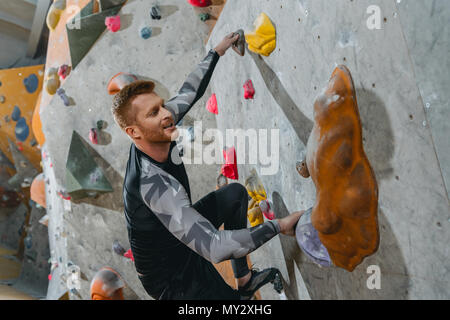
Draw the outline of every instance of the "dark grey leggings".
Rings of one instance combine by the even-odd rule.
[[[224,223],[224,230],[236,230],[248,228],[247,227],[248,194],[244,186],[238,183],[234,183],[227,185],[216,191],[210,193],[201,199],[192,206],[218,229]],[[239,278],[245,276],[249,271],[246,257],[242,257],[237,259],[231,259],[231,263],[235,278]]]

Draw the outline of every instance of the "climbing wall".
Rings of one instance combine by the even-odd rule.
[[[300,177],[296,170],[296,163],[304,158],[309,135],[313,126],[313,105],[316,98],[326,86],[332,72],[338,64],[345,64],[353,75],[362,123],[364,147],[377,179],[379,191],[378,216],[380,243],[377,253],[365,259],[352,273],[337,267],[323,268],[313,263],[301,251],[295,239],[281,235],[251,254],[252,262],[261,267],[275,266],[282,271],[287,297],[293,299],[449,299],[449,284],[447,280],[449,228],[449,204],[443,176],[448,169],[448,162],[442,161],[448,154],[448,127],[434,116],[438,113],[444,114],[446,90],[442,90],[442,82],[448,84],[448,75],[423,77],[417,70],[428,72],[427,64],[437,69],[441,63],[449,69],[443,54],[449,50],[449,42],[443,39],[448,32],[448,27],[424,24],[421,15],[434,15],[440,22],[449,10],[448,2],[438,1],[428,5],[409,5],[404,1],[377,1],[377,7],[380,11],[380,29],[369,29],[367,22],[373,12],[368,10],[374,1],[261,1],[251,0],[245,2],[244,11],[241,2],[227,2],[205,49],[210,49],[228,32],[241,28],[247,33],[254,31],[253,23],[261,12],[266,12],[276,29],[276,48],[268,57],[247,51],[244,57],[229,53],[219,61],[212,80],[211,89],[216,95],[219,102],[218,126],[223,132],[227,129],[279,129],[279,148],[273,144],[276,154],[272,159],[276,169],[268,175],[260,173],[270,171],[267,164],[249,163],[248,148],[245,152],[247,163],[238,165],[240,182],[244,182],[253,167],[258,171],[278,217],[283,217],[294,211],[308,209],[314,205],[316,196],[313,182]],[[254,99],[245,100],[243,84],[249,79],[253,81],[255,92]],[[278,299],[278,295],[267,286],[261,290],[262,298]],[[435,105],[427,111],[427,99],[431,99],[433,89]],[[427,53],[431,50],[438,59],[430,59]],[[378,275],[380,280],[379,286],[372,277]],[[442,129],[438,133],[435,126]]]
[[[56,300],[65,294],[68,266],[77,265],[83,274],[80,291],[70,293],[72,299],[89,299],[89,279],[103,266],[110,266],[119,271],[127,284],[129,297],[149,298],[138,281],[132,260],[114,253],[112,243],[117,239],[127,250],[129,246],[123,214],[122,187],[130,141],[114,122],[110,110],[111,98],[105,89],[109,79],[119,72],[127,72],[155,81],[158,94],[167,99],[177,91],[190,71],[225,35],[242,28],[247,34],[254,29],[253,22],[264,11],[276,29],[275,50],[266,56],[247,51],[243,58],[231,51],[219,60],[209,89],[184,120],[184,125],[192,126],[195,120],[201,120],[203,129],[218,127],[224,134],[226,129],[279,130],[279,146],[272,149],[274,170],[267,175],[268,165],[250,162],[249,151],[245,150],[246,164],[238,164],[239,182],[244,183],[254,168],[258,172],[277,217],[283,217],[294,211],[313,207],[317,192],[312,181],[301,178],[296,171],[296,163],[304,158],[308,139],[313,126],[313,105],[337,64],[346,64],[353,76],[362,124],[364,147],[377,179],[379,191],[378,214],[380,244],[377,253],[365,259],[352,273],[338,267],[322,268],[311,262],[301,251],[295,239],[281,235],[251,254],[252,263],[259,269],[271,266],[281,269],[288,299],[372,299],[449,298],[446,271],[449,267],[447,249],[450,214],[445,180],[448,172],[448,128],[437,119],[447,111],[444,104],[446,78],[431,79],[425,58],[431,49],[438,62],[448,50],[448,43],[439,39],[440,29],[436,27],[432,35],[421,34],[414,38],[415,31],[425,28],[412,23],[408,17],[414,16],[418,22],[420,11],[443,17],[450,7],[442,0],[423,7],[385,0],[379,1],[380,29],[371,30],[367,24],[370,0],[352,1],[305,0],[301,1],[227,1],[214,1],[214,7],[200,10],[181,0],[168,0],[160,3],[162,18],[154,21],[150,16],[151,3],[141,0],[126,2],[120,12],[121,26],[116,33],[104,30],[61,86],[73,103],[66,106],[60,95],[51,96],[43,90],[39,113],[46,144],[42,146],[47,200],[47,212],[52,222],[49,226],[50,258],[53,266],[47,298]],[[103,173],[87,177],[104,176],[114,191],[95,196],[68,200],[65,189],[83,178],[70,169],[73,132],[80,136],[78,147],[86,150],[95,163],[92,170]],[[65,25],[74,14],[66,11],[50,37],[46,70],[71,63]],[[186,165],[194,201],[214,189],[220,165]],[[218,115],[205,111],[206,101],[214,92],[217,98]],[[279,299],[278,294],[268,286],[260,290],[262,299]],[[104,122],[96,144],[89,134],[100,119]],[[372,270],[379,270],[380,286],[370,285]],[[207,12],[219,19],[204,22],[199,19],[199,14]],[[421,37],[430,37],[435,40],[429,47],[422,47]],[[88,1],[68,1],[68,6],[75,4],[82,8]],[[250,78],[255,91],[253,98],[247,87]],[[220,265],[224,274],[229,274],[229,266]]]
[[[0,70],[0,150],[13,162],[12,154],[9,148],[8,138],[18,147],[21,152],[32,164],[36,169],[40,168],[40,153],[31,128],[31,122],[33,113],[43,84],[44,65],[36,65],[38,66]]]

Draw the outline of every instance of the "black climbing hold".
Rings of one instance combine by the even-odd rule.
[[[150,16],[151,14],[152,19],[156,19],[157,20],[161,19],[161,12],[158,6],[157,7],[156,5],[151,8]]]
[[[98,120],[100,121],[97,121],[97,129],[100,130],[104,128],[105,124],[106,123],[102,120]]]

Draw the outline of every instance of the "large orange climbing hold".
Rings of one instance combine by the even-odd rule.
[[[91,296],[91,300],[124,300],[123,291],[123,287],[125,287],[125,283],[119,274],[113,269],[108,267],[104,267],[99,270],[94,277],[91,283],[90,290]]]
[[[266,56],[268,56],[272,53],[276,46],[276,31],[268,16],[264,13],[261,13],[255,21],[254,23],[255,29],[253,32],[245,34],[245,39],[248,45],[248,49],[253,52]]]
[[[379,234],[377,217],[378,203],[378,188],[375,176],[364,150],[362,139],[362,130],[355,90],[351,74],[345,66],[338,66],[332,75],[325,93],[316,100],[314,107],[314,117],[315,123],[307,145],[306,163],[307,169],[316,186],[316,203],[313,209],[311,221],[314,227],[318,232],[320,240],[327,249],[334,264],[349,271],[353,271],[356,266],[361,263],[364,258],[377,251],[379,243]]]

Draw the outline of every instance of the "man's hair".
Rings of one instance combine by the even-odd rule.
[[[123,129],[128,126],[132,124],[136,121],[136,116],[131,111],[131,105],[134,98],[141,94],[154,92],[153,91],[155,84],[151,81],[139,80],[129,84],[125,86],[114,96],[112,110],[114,118],[118,125]]]

